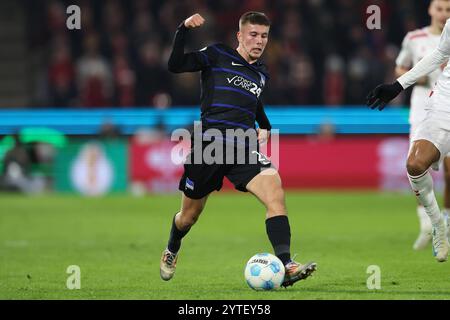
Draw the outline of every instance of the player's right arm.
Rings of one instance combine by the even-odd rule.
[[[410,70],[410,69],[402,67],[403,66],[396,66],[395,71],[396,77],[400,77],[401,76]]]
[[[404,90],[418,81],[417,80],[424,76],[441,67],[441,65],[447,61],[450,56],[450,19],[448,19],[441,35],[439,44],[437,48],[431,53],[425,57],[420,61],[409,71],[396,80]]]
[[[397,78],[402,76],[410,70],[413,65],[413,50],[411,46],[411,33],[408,33],[403,40],[401,49],[397,58],[395,62],[396,62],[395,74]],[[430,79],[426,76],[418,80],[416,84],[422,85],[426,85]]]
[[[402,91],[418,81],[422,77],[439,68],[450,56],[450,19],[448,19],[441,36],[439,46],[431,53],[418,62],[414,67],[391,84],[385,84],[377,86],[374,90],[371,91],[367,97],[367,104],[373,109],[377,108],[377,109],[381,110]]]
[[[401,49],[396,59],[396,67],[395,69],[396,77],[399,77],[409,71],[412,66],[413,62],[413,53],[410,44],[409,33],[408,33],[403,40],[402,43]]]
[[[188,18],[181,23],[177,29],[173,43],[172,51],[168,61],[168,70],[174,73],[193,72],[202,70],[204,67],[209,65],[210,60],[207,53],[202,50],[197,52],[185,53],[184,51],[186,35],[190,29],[201,27],[205,21],[202,16],[198,14],[195,14]]]

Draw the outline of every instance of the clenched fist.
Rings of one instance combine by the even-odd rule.
[[[205,20],[200,14],[197,13],[186,19],[184,23],[185,27],[192,29],[193,28],[199,27],[204,24]]]

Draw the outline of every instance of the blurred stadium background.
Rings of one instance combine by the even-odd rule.
[[[155,0],[63,1],[19,1],[5,0],[0,2],[0,155],[3,177],[1,185],[4,190],[18,189],[29,193],[52,192],[74,192],[91,195],[130,191],[135,194],[176,192],[181,167],[170,162],[170,134],[173,129],[187,127],[199,117],[199,74],[173,75],[167,71],[166,65],[174,32],[181,20],[198,11],[208,20],[204,27],[190,34],[189,49],[196,50],[212,42],[223,42],[236,46],[237,19],[247,10],[265,11],[273,22],[269,44],[263,59],[269,66],[271,79],[263,98],[273,127],[280,130],[280,171],[287,188],[308,188],[409,190],[403,167],[408,147],[408,92],[395,100],[394,105],[383,112],[374,112],[364,107],[365,95],[375,84],[393,80],[394,64],[402,39],[406,32],[426,25],[430,21],[427,12],[428,1],[290,0],[273,1],[263,0],[236,1],[232,0],[198,1]],[[382,29],[369,31],[366,27],[366,7],[372,4],[380,5],[382,15]],[[66,7],[76,3],[81,9],[81,30],[68,30]],[[18,180],[12,185],[5,180],[6,168],[15,158],[20,167],[12,166],[10,174]],[[14,135],[25,144],[11,151],[14,145]],[[438,189],[442,182],[437,174]]]

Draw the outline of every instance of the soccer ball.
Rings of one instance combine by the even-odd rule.
[[[245,270],[245,278],[247,283],[252,289],[257,290],[274,290],[279,288],[283,282],[285,274],[285,269],[280,259],[273,255],[269,253],[259,253],[250,258],[246,265]]]

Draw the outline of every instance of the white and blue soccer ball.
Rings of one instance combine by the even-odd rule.
[[[259,253],[250,258],[246,265],[245,270],[245,278],[247,283],[252,289],[257,290],[275,290],[279,288],[283,282],[285,274],[285,269],[280,259],[273,255],[269,253]]]

